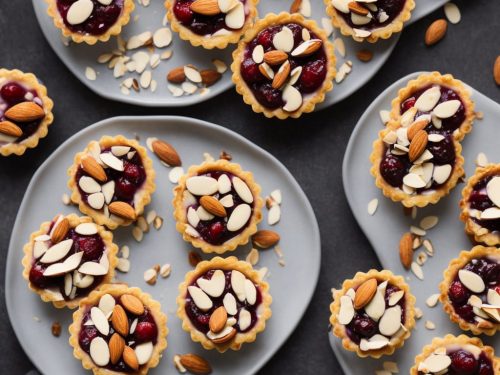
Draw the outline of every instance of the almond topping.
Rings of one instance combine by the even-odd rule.
[[[407,136],[409,141],[410,140],[411,141],[420,130],[424,130],[427,125],[430,124],[428,120],[423,119],[421,120],[415,121],[408,129]]]
[[[56,226],[53,231],[51,235],[51,240],[54,244],[58,243],[65,237],[69,230],[69,222],[67,218],[63,218]]]
[[[135,315],[142,315],[144,312],[144,306],[140,300],[136,297],[132,295],[128,294],[125,294],[120,297],[120,300],[126,310]]]
[[[196,13],[203,15],[212,16],[217,15],[221,13],[221,10],[218,4],[218,0],[195,0],[190,6],[191,10]]]
[[[290,7],[290,13],[299,13],[302,4],[302,0],[294,0]]]
[[[272,87],[276,89],[280,89],[284,84],[288,78],[290,73],[290,64],[288,60],[283,63],[274,77],[272,84]]]
[[[377,280],[374,278],[372,278],[367,280],[360,285],[356,291],[354,301],[354,308],[357,310],[361,309],[369,303],[375,294],[377,290]]]
[[[266,249],[271,247],[275,245],[279,242],[280,238],[279,234],[273,231],[269,230],[259,230],[252,236],[252,240],[255,245],[263,249]]]
[[[83,170],[95,179],[101,182],[105,182],[107,180],[107,176],[104,169],[103,168],[92,156],[87,156],[82,159],[81,163]]]
[[[353,1],[348,3],[348,9],[352,12],[360,15],[365,16],[369,14],[369,10],[361,4],[357,2]]]
[[[428,142],[428,135],[426,131],[424,130],[419,130],[414,136],[410,144],[409,149],[409,158],[411,162],[413,162],[419,158],[425,150]]]
[[[413,255],[413,236],[410,232],[406,232],[402,237],[400,241],[399,248],[400,259],[403,266],[408,270],[411,266]]]
[[[213,371],[208,361],[201,357],[197,355],[189,353],[179,356],[180,364],[185,367],[185,369],[194,374],[201,375],[209,374]]]
[[[280,65],[288,59],[288,55],[286,52],[278,50],[271,50],[273,51],[269,51],[264,54],[264,60],[267,64],[272,66],[276,65]]]
[[[1,121],[0,124],[0,133],[10,136],[15,137],[20,137],[23,133],[22,129],[18,126],[12,122],[8,121]]]
[[[138,370],[139,366],[138,360],[136,355],[134,349],[126,345],[123,351],[123,359],[126,364],[131,368],[136,371]]]
[[[212,196],[204,196],[200,198],[200,203],[203,208],[210,213],[216,216],[221,217],[226,217],[227,215],[226,211],[223,205],[217,199]]]
[[[225,306],[221,306],[215,310],[210,317],[209,324],[210,330],[215,333],[221,332],[224,328],[226,324],[227,318],[227,314],[226,309],[223,307]]]
[[[110,358],[111,364],[115,364],[119,361],[122,356],[125,346],[125,342],[123,338],[118,333],[114,333],[111,338],[108,344],[109,346]]]
[[[108,207],[110,212],[125,219],[134,220],[136,219],[136,215],[135,210],[132,206],[127,203],[119,201],[116,201],[111,203]]]
[[[159,140],[155,140],[152,144],[152,148],[155,153],[160,159],[166,163],[171,166],[180,166],[182,163],[180,158],[175,148],[166,142]]]
[[[111,320],[114,330],[123,336],[127,336],[129,332],[129,325],[128,318],[125,311],[121,305],[117,304],[116,304],[113,309]]]
[[[227,327],[220,333],[224,333],[224,335],[223,336],[217,335],[212,336],[211,341],[216,344],[222,344],[227,342],[233,339],[237,332],[233,327]]]
[[[37,120],[45,117],[45,113],[42,107],[33,102],[24,102],[17,104],[7,110],[4,114],[8,119],[18,122],[29,122]]]

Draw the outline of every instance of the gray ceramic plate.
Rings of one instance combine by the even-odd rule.
[[[70,138],[49,157],[34,175],[20,208],[12,234],[7,261],[6,286],[6,299],[9,316],[18,338],[27,354],[40,371],[46,374],[85,374],[81,363],[74,359],[68,341],[67,328],[71,320],[71,311],[57,310],[29,290],[22,276],[22,249],[31,232],[38,229],[41,222],[48,220],[58,213],[78,212],[75,207],[64,206],[61,201],[61,195],[67,191],[67,168],[71,165],[74,155],[83,149],[88,142],[101,136],[123,134],[129,137],[139,134],[143,145],[147,137],[154,136],[168,140],[176,147],[183,160],[185,167],[202,162],[204,151],[217,157],[222,149],[231,153],[235,161],[254,174],[265,195],[278,187],[283,193],[282,219],[275,227],[282,237],[281,246],[285,255],[286,267],[279,266],[277,256],[272,250],[262,253],[257,268],[268,266],[270,273],[268,280],[271,286],[273,316],[268,322],[265,332],[259,335],[255,343],[243,346],[242,350],[221,355],[213,351],[205,352],[199,344],[191,342],[188,334],[182,330],[180,320],[175,316],[177,288],[190,268],[187,258],[188,251],[193,250],[175,230],[171,201],[173,185],[168,180],[168,170],[153,156],[157,187],[152,203],[146,210],[154,209],[165,219],[161,231],[151,230],[141,243],[136,243],[131,234],[131,228],[124,228],[115,232],[115,242],[119,245],[130,245],[132,269],[127,275],[118,273],[119,279],[141,288],[152,295],[162,303],[163,311],[168,314],[168,347],[159,366],[152,374],[177,374],[172,362],[174,354],[192,352],[201,354],[210,361],[216,374],[252,374],[264,365],[287,339],[298,323],[311,298],[317,282],[320,263],[320,242],[318,226],[311,206],[297,182],[282,164],[267,152],[240,136],[222,127],[193,119],[177,117],[119,117],[106,120],[89,127]],[[148,286],[143,279],[143,271],[156,264],[172,263],[172,275],[167,279],[159,279],[155,286]],[[51,323],[57,320],[64,326],[62,337],[55,338],[50,334]],[[247,246],[234,252],[243,260],[251,247]]]
[[[46,11],[47,6],[44,0],[32,0],[41,29],[52,48],[74,75],[92,90],[103,97],[122,102],[145,106],[174,107],[191,105],[208,99],[232,87],[230,72],[225,73],[223,79],[210,88],[210,92],[202,96],[198,94],[174,98],[166,87],[165,76],[172,68],[187,64],[193,64],[201,68],[210,67],[212,58],[219,58],[230,64],[232,47],[224,51],[214,50],[210,51],[193,47],[187,42],[181,40],[175,35],[171,47],[174,52],[172,59],[160,64],[153,72],[153,77],[158,83],[158,90],[154,94],[147,90],[138,94],[133,91],[128,95],[121,94],[119,84],[124,78],[118,80],[113,77],[111,70],[96,62],[97,57],[116,48],[116,43],[114,38],[107,43],[100,43],[94,46],[71,44],[68,48],[62,44],[60,31],[56,29]],[[350,75],[327,96],[321,108],[329,106],[347,97],[364,85],[380,68],[387,59],[395,46],[399,36],[395,36],[389,40],[379,42],[373,45],[362,45],[344,36],[347,59],[354,61],[354,68]],[[152,0],[150,5],[145,8],[137,3],[134,14],[139,16],[137,23],[132,21],[123,31],[123,38],[127,38],[148,30],[153,32],[161,27],[165,11],[163,0]],[[447,0],[418,0],[409,23],[416,21],[443,5]],[[276,13],[289,10],[292,0],[261,0],[258,6],[259,14],[264,15],[271,12]],[[321,25],[320,21],[326,14],[323,0],[310,0],[312,5],[312,17]],[[360,63],[355,56],[356,51],[367,47],[374,52],[374,59],[368,63]],[[96,81],[90,81],[85,78],[85,70],[88,65],[100,73]],[[338,57],[338,67],[345,59]]]
[[[382,127],[378,111],[390,108],[390,102],[396,96],[399,89],[405,86],[408,80],[416,77],[421,73],[414,73],[403,78],[390,86],[373,102],[360,119],[351,137],[345,154],[343,166],[343,182],[348,201],[356,219],[373,247],[384,268],[406,277],[412,292],[417,297],[417,306],[423,310],[425,316],[418,321],[416,328],[403,348],[396,352],[394,356],[377,360],[367,359],[361,360],[354,354],[343,350],[340,341],[329,334],[332,346],[346,374],[373,374],[375,369],[381,369],[384,360],[393,360],[399,364],[401,373],[407,374],[414,362],[414,358],[433,337],[461,333],[457,325],[453,324],[443,310],[440,304],[433,308],[426,307],[425,301],[431,294],[438,293],[438,285],[441,281],[443,272],[451,259],[456,257],[461,250],[469,249],[473,246],[464,232],[463,223],[458,219],[459,213],[458,203],[461,197],[462,184],[455,188],[449,196],[441,200],[437,205],[418,210],[417,220],[404,216],[402,206],[387,199],[375,185],[370,172],[369,156],[372,150],[372,144]],[[463,146],[466,175],[471,176],[475,169],[475,159],[478,153],[484,152],[491,162],[500,162],[500,155],[498,151],[498,140],[492,136],[500,114],[500,105],[471,88],[476,106],[476,110],[484,113],[484,120],[476,120],[473,131],[464,139]],[[420,219],[429,215],[437,215],[441,221],[437,226],[429,231],[428,236],[435,248],[435,256],[427,261],[423,267],[425,279],[421,282],[410,272],[404,270],[399,260],[398,249],[400,236],[414,223],[418,224]],[[379,198],[379,206],[374,216],[368,216],[367,205],[372,198]],[[496,352],[500,351],[500,341],[489,337],[480,337],[487,343],[494,346]],[[426,320],[434,322],[437,328],[433,331],[427,330],[424,326]],[[347,279],[353,275],[344,275]]]

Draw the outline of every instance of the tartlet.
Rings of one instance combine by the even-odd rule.
[[[215,48],[222,49],[226,48],[230,44],[237,43],[245,32],[253,26],[254,20],[257,16],[257,5],[260,0],[168,0],[164,3],[167,10],[167,16],[173,31],[178,33],[181,39],[188,41],[194,46],[201,46],[206,49],[211,49]]]
[[[489,246],[500,246],[500,164],[490,164],[483,167],[478,167],[473,175],[468,181],[462,192],[462,198],[460,202],[461,213],[460,218],[465,224],[465,231],[474,241],[485,244]]]
[[[304,113],[312,112],[316,105],[324,101],[326,93],[332,89],[335,75],[335,59],[334,50],[324,31],[312,20],[306,20],[301,15],[282,12],[277,15],[272,13],[257,21],[254,27],[246,32],[237,49],[233,52],[232,79],[236,86],[237,92],[242,95],[245,103],[250,105],[255,113],[262,113],[267,117],[276,117],[284,120],[289,117],[298,118]]]
[[[31,234],[30,240],[24,247],[24,256],[22,262],[24,268],[23,276],[28,282],[29,288],[38,294],[44,302],[50,302],[57,308],[76,308],[81,300],[87,296],[92,290],[98,289],[101,285],[111,282],[117,262],[118,247],[113,242],[113,235],[101,226],[97,225],[88,217],[80,217],[74,214],[66,215],[58,215],[51,221],[42,223],[39,230]]]
[[[131,288],[121,284],[107,284],[92,293],[80,303],[79,309],[73,314],[73,322],[69,328],[70,337],[69,342],[73,349],[74,357],[82,361],[82,366],[86,369],[92,370],[94,374],[105,375],[133,373],[143,375],[148,373],[149,369],[156,367],[161,359],[161,353],[167,348],[167,317],[161,310],[161,305],[148,294],[143,292],[138,288]]]
[[[447,373],[452,374],[492,375],[500,373],[500,360],[494,354],[494,348],[484,345],[479,338],[470,338],[465,335],[455,336],[450,334],[442,338],[437,337],[432,340],[431,344],[425,346],[422,351],[415,359],[415,364],[410,370],[410,375],[425,375],[423,374],[435,375]]]
[[[339,29],[343,35],[351,36],[355,40],[359,42],[366,41],[372,43],[376,42],[380,39],[388,39],[395,33],[399,32],[403,29],[404,23],[410,19],[411,13],[415,6],[415,0],[386,0],[364,1],[338,0],[324,0],[326,7],[327,13],[332,19],[333,26]]]
[[[333,334],[342,340],[342,345],[346,350],[354,352],[360,357],[368,357],[379,358],[384,355],[391,355],[397,349],[403,346],[406,339],[408,339],[415,324],[414,311],[415,298],[410,292],[409,287],[401,276],[396,276],[387,270],[371,270],[367,273],[357,272],[353,279],[345,280],[341,289],[334,292],[334,299],[330,306],[331,315],[330,320],[332,327]]]
[[[440,284],[440,300],[445,311],[453,322],[458,324],[462,330],[470,330],[474,335],[485,334],[491,336],[495,334],[500,327],[500,248],[477,246],[470,251],[462,251],[457,258],[452,260],[443,275],[443,280]]]
[[[396,123],[406,127],[418,120],[425,120],[429,122],[425,128],[428,131],[433,130],[439,132],[452,134],[459,142],[471,131],[475,115],[474,109],[475,105],[471,98],[470,90],[459,80],[454,78],[451,74],[443,74],[435,71],[423,74],[413,80],[410,80],[406,86],[398,91],[398,96],[392,101],[390,118]]]
[[[13,70],[0,69],[0,155],[4,156],[8,156],[12,154],[21,155],[29,148],[35,148],[38,144],[40,139],[45,137],[48,132],[48,126],[52,124],[53,120],[53,102],[47,95],[47,88],[39,82],[35,75],[28,73],[24,73],[17,69]]]
[[[215,253],[219,254],[236,249],[236,247],[248,243],[249,239],[257,230],[257,225],[262,219],[262,211],[263,201],[260,195],[261,188],[255,181],[251,172],[243,171],[239,164],[222,160],[205,162],[200,165],[191,166],[185,175],[181,177],[178,184],[174,189],[173,205],[177,231],[182,234],[184,240],[206,253]]]
[[[61,30],[64,37],[69,37],[76,43],[86,43],[90,45],[95,45],[98,41],[105,42],[109,40],[111,36],[115,36],[120,34],[122,29],[130,20],[130,15],[135,7],[133,0],[45,0],[48,5],[47,13],[53,20],[54,26]]]
[[[192,340],[199,343],[206,349],[215,349],[222,353],[229,349],[238,351],[244,343],[254,342],[258,333],[264,331],[267,321],[272,315],[270,307],[272,299],[269,293],[269,285],[261,279],[257,271],[253,270],[251,265],[234,257],[224,258],[216,257],[209,261],[201,261],[194,270],[187,273],[184,282],[180,284],[177,300],[178,309],[177,314],[182,321],[182,326],[185,331],[189,332]]]
[[[98,141],[91,141],[84,151],[76,154],[73,165],[68,169],[69,180],[67,185],[71,190],[71,201],[78,206],[81,212],[93,218],[96,223],[106,226],[111,229],[129,225],[144,211],[144,207],[151,202],[151,195],[155,190],[155,172],[150,159],[145,148],[139,145],[137,141],[119,135],[114,137],[104,136]]]

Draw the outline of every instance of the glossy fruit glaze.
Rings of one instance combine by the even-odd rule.
[[[464,349],[454,349],[446,351],[451,360],[451,363],[447,370],[446,374],[451,375],[494,375],[493,365],[491,360],[482,351],[477,360],[472,353]],[[419,370],[418,375],[424,375],[424,373]]]
[[[487,194],[486,187],[488,183],[495,176],[491,175],[485,177],[474,186],[471,194],[468,200],[471,209],[475,209],[481,211],[491,208],[496,207],[496,206],[489,198]],[[474,217],[471,219],[482,227],[487,229],[492,232],[500,231],[500,219],[484,220],[478,219]]]

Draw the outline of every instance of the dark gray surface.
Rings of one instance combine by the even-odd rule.
[[[321,276],[315,296],[303,320],[291,338],[265,368],[262,373],[300,373],[333,374],[342,373],[330,348],[326,334],[329,313],[330,289],[359,270],[367,270],[378,265],[376,257],[352,216],[344,197],[341,178],[341,163],[350,133],[363,111],[384,88],[402,76],[417,70],[436,70],[452,73],[499,103],[500,91],[492,79],[492,66],[495,58],[500,52],[500,3],[496,0],[457,1],[462,13],[462,21],[457,25],[450,25],[446,38],[436,46],[427,49],[423,42],[424,32],[431,21],[443,16],[442,9],[406,29],[389,61],[373,79],[356,94],[333,107],[297,120],[282,122],[254,114],[234,91],[229,91],[210,101],[193,107],[174,110],[155,110],[114,103],[100,98],[90,92],[65,68],[50,49],[38,29],[30,2],[0,0],[0,67],[15,68],[36,73],[46,84],[55,103],[55,123],[51,126],[48,138],[44,139],[36,150],[28,151],[22,158],[13,157],[0,159],[0,205],[3,215],[0,230],[0,250],[6,252],[14,219],[25,190],[33,173],[42,162],[62,141],[82,128],[99,120],[116,115],[141,115],[166,114],[190,116],[220,124],[236,131],[272,153],[286,165],[302,186],[315,210],[320,225],[323,247]],[[5,266],[5,255],[0,257],[1,292],[0,307],[0,367],[13,374],[24,374],[33,367],[20,348],[8,321],[3,294]]]

